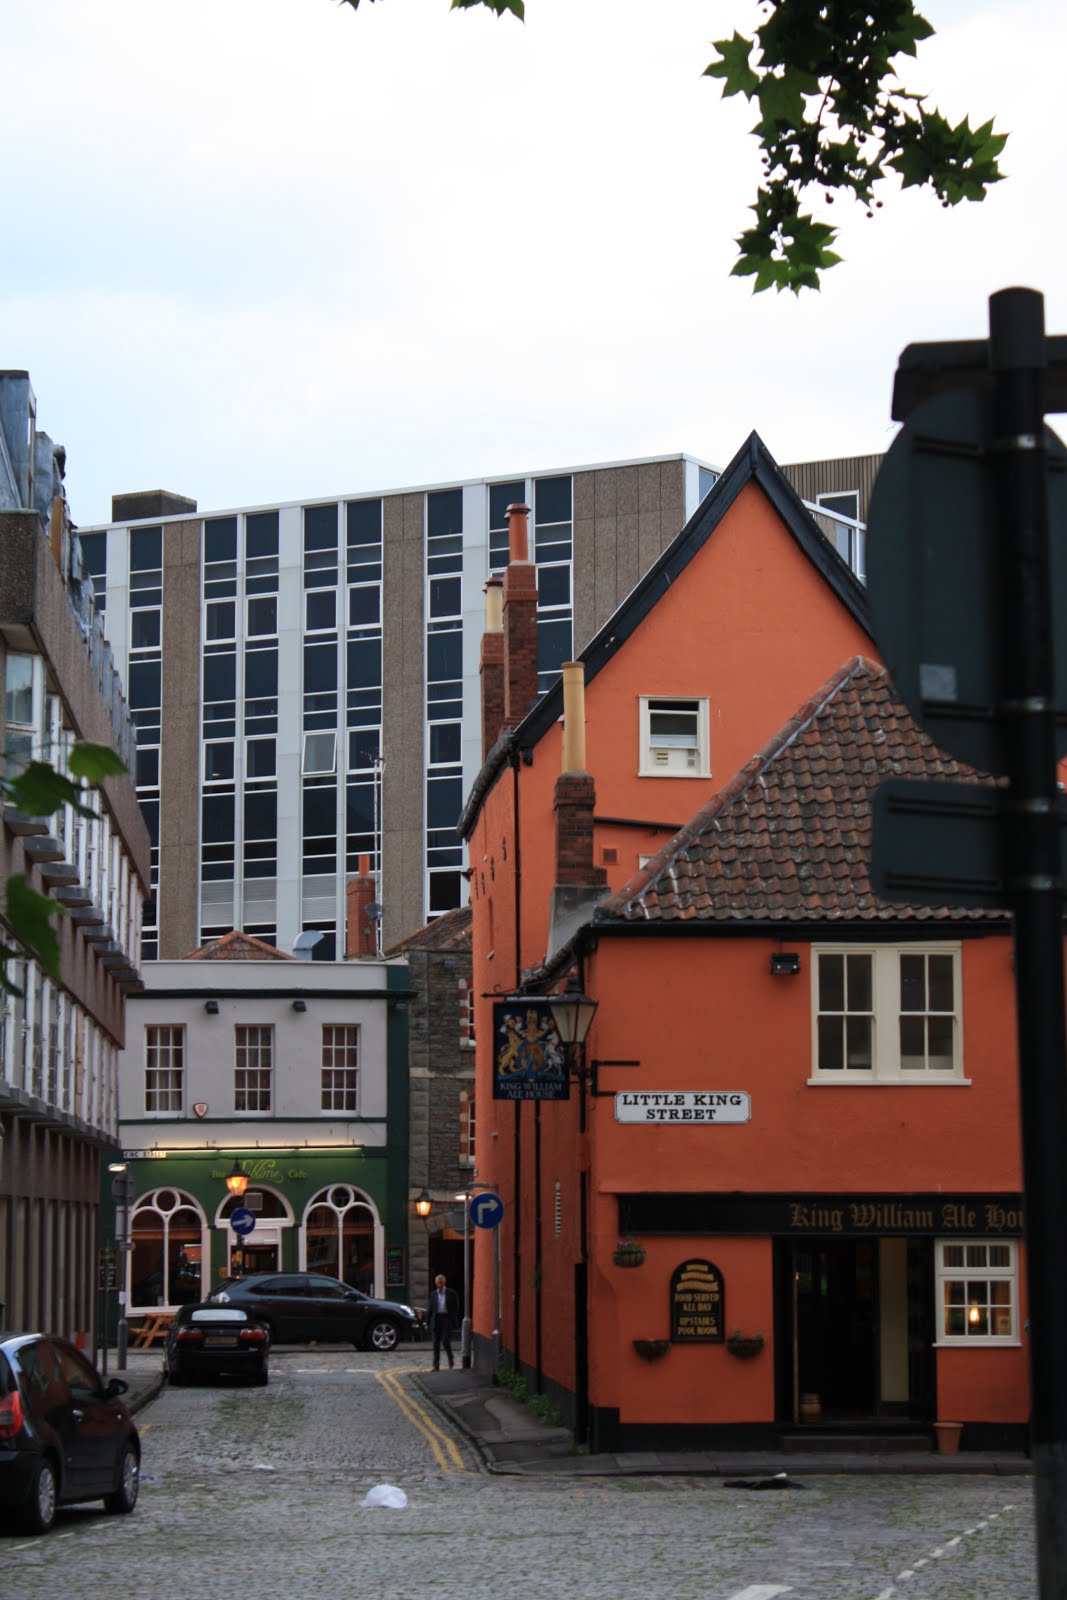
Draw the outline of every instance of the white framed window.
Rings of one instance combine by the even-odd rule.
[[[356,1113],[358,1106],[359,1026],[353,1024],[329,1025],[322,1026],[322,1094],[321,1107],[324,1112]]]
[[[272,1108],[273,1042],[273,1027],[268,1025],[236,1025],[235,1032],[235,1112],[269,1114]]]
[[[936,1273],[938,1304],[937,1344],[964,1346],[1015,1343],[1019,1342],[1017,1248],[1015,1240],[936,1241]]]
[[[148,1025],[145,1030],[145,1110],[148,1115],[168,1115],[179,1114],[183,1111],[184,1089],[184,1027],[179,1025]]]
[[[31,761],[42,757],[47,737],[44,669],[43,660],[39,657],[8,651],[5,663],[5,722],[4,745],[5,769],[8,777],[13,777],[26,768]]]
[[[336,750],[337,736],[335,731],[323,732],[305,733],[303,747],[303,775],[333,774],[336,767]]]
[[[707,778],[711,775],[709,739],[709,701],[705,698],[640,697],[640,750],[639,775],[683,776]]]
[[[827,947],[812,950],[812,1082],[894,1082],[927,1083],[964,1082],[961,1029],[961,953],[959,945]]]

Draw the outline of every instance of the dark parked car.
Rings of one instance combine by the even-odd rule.
[[[137,1430],[121,1397],[128,1387],[120,1378],[105,1382],[84,1355],[64,1339],[33,1333],[0,1337],[0,1511],[14,1512],[31,1532],[44,1533],[53,1525],[58,1505],[102,1498],[109,1512],[126,1513],[133,1511],[139,1488],[140,1444]]]
[[[243,1307],[206,1303],[181,1306],[169,1328],[164,1351],[164,1368],[171,1385],[179,1385],[194,1378],[245,1376],[258,1386],[268,1383],[268,1355],[270,1336],[268,1327]]]
[[[414,1337],[420,1324],[415,1312],[406,1305],[371,1298],[335,1279],[314,1273],[258,1273],[227,1281],[209,1297],[211,1303],[244,1307],[268,1328],[275,1343],[349,1342],[358,1347],[383,1351],[393,1350],[403,1339]]]

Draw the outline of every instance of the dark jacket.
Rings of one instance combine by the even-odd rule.
[[[447,1285],[444,1291],[446,1308],[446,1312],[450,1326],[458,1326],[460,1318],[459,1300],[456,1291]],[[428,1296],[426,1316],[428,1325],[432,1328],[435,1314],[437,1291],[434,1287]]]

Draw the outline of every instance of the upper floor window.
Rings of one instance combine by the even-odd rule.
[[[358,1109],[358,1025],[322,1025],[322,1110],[355,1113]]]
[[[938,1327],[937,1341],[942,1344],[963,1344],[1016,1342],[1018,1338],[1017,1247],[1014,1241],[937,1241]]]
[[[273,1027],[263,1025],[237,1025],[235,1029],[235,1111],[250,1113],[269,1113],[272,1107]]]
[[[933,1082],[963,1077],[959,1011],[959,946],[920,947],[816,949],[813,964],[814,1070],[815,1078],[856,1081],[888,1080]]]
[[[44,671],[42,658],[9,651],[5,663],[5,766],[8,777],[15,775],[43,753],[45,721]]]
[[[174,1114],[183,1111],[184,1077],[184,1027],[177,1025],[148,1025],[146,1029],[145,1050],[145,1109],[148,1114]]]
[[[710,777],[709,725],[709,704],[707,698],[687,699],[642,697],[640,701],[640,775],[693,776]]]

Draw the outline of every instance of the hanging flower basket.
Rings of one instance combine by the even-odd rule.
[[[738,1359],[751,1359],[759,1355],[764,1347],[764,1339],[762,1334],[744,1335],[738,1331],[730,1333],[726,1342],[728,1351]]]
[[[646,1258],[646,1252],[643,1246],[636,1240],[623,1240],[616,1245],[613,1252],[613,1261],[616,1266],[627,1268],[633,1268],[641,1266]]]
[[[665,1339],[634,1339],[633,1346],[638,1355],[647,1361],[652,1362],[659,1359],[666,1354],[670,1347],[670,1341]]]

